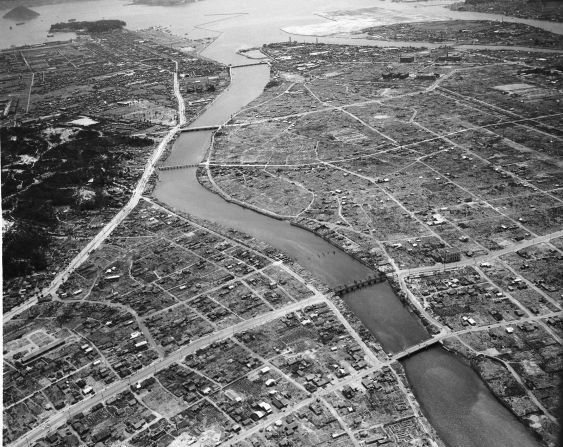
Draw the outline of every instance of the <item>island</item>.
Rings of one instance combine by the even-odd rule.
[[[50,26],[50,32],[67,32],[84,31],[89,33],[104,32],[119,30],[125,27],[126,23],[120,20],[99,20],[97,21],[73,21],[56,23]]]

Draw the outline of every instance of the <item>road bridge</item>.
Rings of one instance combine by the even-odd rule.
[[[217,130],[221,127],[218,125],[209,125],[209,126],[189,127],[184,127],[179,130],[182,132],[193,132],[202,131]]]
[[[346,294],[374,284],[386,281],[386,277],[385,273],[378,272],[373,274],[362,280],[358,280],[340,285],[333,288],[333,292],[337,295],[341,297]]]
[[[262,62],[258,62],[247,64],[230,65],[229,67],[230,69],[235,68],[239,68],[252,66],[263,65],[269,65],[267,62],[263,61]]]
[[[408,357],[419,352],[424,350],[436,344],[442,344],[440,340],[435,338],[431,338],[420,343],[413,345],[401,352],[394,354],[393,357],[396,360],[403,360]]]
[[[175,165],[162,166],[160,166],[157,168],[159,171],[176,170],[181,169],[192,168],[201,166],[201,164],[197,163],[193,164]]]

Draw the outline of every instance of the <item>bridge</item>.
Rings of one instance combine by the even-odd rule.
[[[414,354],[424,350],[436,344],[441,344],[440,340],[435,338],[431,338],[420,343],[413,345],[406,349],[392,356],[396,360],[402,360]]]
[[[157,169],[160,171],[174,170],[181,169],[192,168],[202,166],[201,164],[197,163],[193,164],[175,165],[163,166],[159,166]]]
[[[217,130],[221,127],[217,125],[212,125],[208,126],[190,127],[185,127],[180,129],[181,132],[193,132],[202,131]]]
[[[373,274],[362,280],[358,280],[338,286],[333,288],[333,292],[337,295],[341,297],[346,294],[360,289],[374,284],[386,281],[386,274],[382,272],[378,272]]]
[[[269,65],[267,62],[263,61],[261,62],[259,62],[247,64],[229,65],[230,70],[231,69],[236,68],[248,67],[250,66],[265,65]]]

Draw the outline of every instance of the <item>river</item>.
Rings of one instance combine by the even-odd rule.
[[[230,0],[209,0],[171,8],[131,5],[112,0],[41,6],[34,9],[41,13],[40,17],[19,27],[8,28],[9,22],[0,19],[0,41],[4,47],[45,41],[49,24],[71,18],[86,20],[105,18],[124,19],[132,30],[156,25],[167,26],[173,33],[193,38],[213,36],[218,38],[202,54],[207,57],[228,64],[248,63],[248,59],[236,54],[236,50],[289,39],[280,27],[305,25],[325,21],[314,14],[317,10],[354,9],[378,5],[396,16],[398,11],[408,18],[409,14],[430,15],[435,18],[485,18],[500,20],[499,15],[456,13],[434,5],[400,4],[377,0],[293,0],[281,1],[248,0],[241,3]],[[442,348],[436,347],[412,356],[403,362],[409,381],[424,412],[444,442],[451,447],[530,447],[538,445],[530,433],[490,392],[472,369]],[[195,177],[195,169],[161,171],[154,195],[173,208],[241,230],[285,252],[326,284],[333,285],[365,277],[369,269],[322,239],[307,231],[225,201],[201,186]],[[348,305],[389,353],[400,351],[429,337],[418,318],[405,308],[386,282],[345,296]],[[268,66],[232,69],[232,83],[191,126],[222,124],[241,108],[260,95],[269,77]],[[178,138],[166,163],[171,164],[195,163],[202,160],[211,140],[211,131],[184,133]],[[373,45],[379,43],[328,37],[320,40],[328,42],[365,43]],[[563,33],[560,23],[540,22],[542,28]],[[314,41],[316,37],[306,36],[298,40]]]
[[[538,445],[526,428],[493,396],[473,370],[453,355],[440,348],[433,348],[408,358],[403,364],[414,392],[428,418],[446,444],[453,447],[529,447]],[[155,197],[173,208],[243,231],[283,251],[330,286],[366,277],[370,270],[347,254],[310,232],[226,201],[200,185],[196,178],[195,169],[160,171]],[[346,301],[352,310],[378,339],[387,353],[398,352],[429,337],[418,318],[403,305],[386,282],[346,295]],[[266,65],[232,69],[232,84],[191,126],[195,127],[223,123],[234,113],[260,94],[269,78],[269,69]],[[211,141],[212,131],[183,133],[176,141],[166,164],[190,164],[202,161]]]

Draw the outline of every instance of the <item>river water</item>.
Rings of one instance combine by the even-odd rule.
[[[193,38],[213,36],[218,39],[202,53],[207,57],[228,64],[248,63],[248,59],[236,54],[236,50],[287,39],[289,35],[279,29],[290,25],[301,26],[324,21],[313,13],[320,10],[351,9],[378,6],[397,16],[397,10],[408,19],[409,14],[421,14],[435,18],[486,18],[498,20],[500,16],[481,14],[462,14],[449,11],[439,6],[423,6],[374,0],[298,0],[276,1],[252,0],[237,2],[230,0],[207,0],[173,8],[129,5],[111,0],[85,2],[37,7],[40,17],[19,27],[0,19],[0,42],[3,47],[44,41],[50,23],[74,18],[84,20],[107,18],[124,19],[131,30],[156,25],[168,26],[173,33]],[[428,418],[446,444],[451,447],[530,447],[539,445],[521,423],[498,402],[471,368],[441,348],[435,347],[412,356],[403,362],[409,380],[416,396]],[[371,270],[328,243],[307,231],[225,201],[201,186],[195,177],[195,169],[160,171],[160,180],[155,190],[155,196],[172,207],[243,231],[285,252],[326,284],[333,285],[365,277]],[[386,282],[348,295],[345,301],[381,343],[386,352],[398,352],[429,337],[419,320],[399,300]],[[198,126],[222,124],[241,108],[260,95],[269,78],[269,69],[265,65],[233,69],[231,86],[191,125]],[[177,139],[166,164],[188,164],[200,162],[210,144],[212,132],[186,132]],[[542,28],[563,33],[560,23],[540,22]],[[321,39],[327,42],[343,43],[343,39],[329,38]],[[348,39],[345,43],[378,43]],[[308,36],[298,40],[314,41],[315,37]]]
[[[433,348],[415,355],[403,362],[407,375],[415,394],[428,418],[446,444],[452,447],[529,447],[539,445],[522,424],[493,396],[473,370],[458,359],[441,348]],[[181,170],[160,171],[155,194],[157,198],[174,208],[245,232],[283,251],[330,286],[363,278],[371,272],[368,268],[322,239],[307,231],[228,202],[200,185],[196,178],[195,168]],[[346,295],[346,301],[352,310],[378,339],[387,353],[397,352],[430,337],[418,319],[403,305],[386,282]],[[222,123],[261,92],[269,77],[269,69],[266,65],[233,69],[232,84],[192,126],[198,126]],[[201,162],[211,141],[211,131],[183,133],[175,143],[167,164]]]

